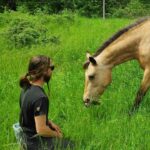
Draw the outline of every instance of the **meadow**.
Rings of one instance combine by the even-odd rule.
[[[93,55],[100,46],[100,45],[117,31],[135,20],[123,19],[109,19],[103,20],[100,18],[93,18],[89,19],[73,14],[69,14],[65,13],[60,15],[54,15],[50,16],[40,13],[33,16],[32,15],[15,12],[6,12],[0,15],[0,150],[15,150],[19,149],[13,132],[12,125],[18,121],[19,115],[19,96],[20,92],[19,81],[20,76],[25,74],[27,71],[27,67],[30,57],[40,54],[47,55],[51,57],[56,67],[51,81],[50,82],[50,99],[49,118],[61,127],[65,137],[69,137],[78,143],[77,150],[150,150],[150,93],[148,92],[143,101],[138,111],[131,117],[129,117],[128,113],[133,103],[143,75],[143,72],[140,68],[138,62],[134,61],[127,62],[114,68],[112,78],[112,82],[101,98],[101,105],[96,106],[84,107],[82,98],[84,87],[84,71],[82,67],[83,64],[86,59],[86,51],[89,51]],[[24,29],[24,35],[20,35],[23,33],[16,34],[19,22],[26,22],[24,28],[28,27],[29,30]],[[47,91],[47,86],[44,86],[45,90]],[[26,31],[32,31],[32,33]]]

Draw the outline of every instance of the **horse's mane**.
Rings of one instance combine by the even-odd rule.
[[[120,30],[111,37],[106,41],[102,44],[102,45],[96,52],[93,56],[94,57],[98,56],[103,50],[107,47],[114,41],[118,38],[123,34],[125,33],[132,28],[144,22],[149,19],[150,19],[149,17],[145,17],[147,18],[143,18],[139,20],[138,20],[134,23]]]

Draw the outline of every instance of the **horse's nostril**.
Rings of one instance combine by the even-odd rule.
[[[85,103],[89,103],[90,101],[91,100],[87,98],[84,102]]]

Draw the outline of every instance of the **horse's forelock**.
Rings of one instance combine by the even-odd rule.
[[[90,63],[91,62],[87,61],[83,64],[83,68],[86,69],[87,69]]]

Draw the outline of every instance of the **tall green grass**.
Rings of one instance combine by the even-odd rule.
[[[15,13],[0,14],[0,17],[4,21],[0,20],[0,71],[0,149],[5,150],[19,149],[13,132],[12,125],[16,122],[18,122],[19,112],[19,97],[20,89],[18,83],[19,77],[27,72],[27,65],[30,57],[40,54],[48,55],[52,58],[56,68],[53,74],[52,80],[50,82],[51,90],[49,114],[49,118],[59,125],[62,129],[65,137],[69,137],[78,143],[77,150],[110,150],[146,150],[150,149],[150,121],[149,117],[150,113],[150,109],[149,92],[145,97],[139,110],[139,111],[129,119],[128,112],[133,102],[143,74],[136,61],[127,62],[113,69],[113,81],[101,98],[102,101],[100,106],[92,106],[88,108],[84,107],[82,100],[84,85],[84,72],[82,68],[82,65],[85,60],[85,54],[87,50],[94,53],[99,46],[109,37],[119,29],[129,24],[133,20],[119,19],[109,19],[105,20],[99,19],[89,19],[76,16],[75,15],[73,21],[61,19],[64,16],[43,16],[39,15],[35,16],[31,16],[27,14]],[[59,37],[60,43],[58,44],[52,43],[33,45],[30,47],[15,48],[8,45],[7,40],[4,35],[7,30],[10,26],[10,22],[17,18],[24,18],[36,24],[42,22],[48,30],[48,35],[55,35]],[[47,90],[46,85],[44,90]]]

